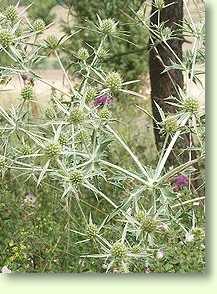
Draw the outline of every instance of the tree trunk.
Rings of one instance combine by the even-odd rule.
[[[159,41],[152,33],[149,43],[150,47],[149,64],[150,74],[151,90],[151,94],[153,114],[157,121],[161,121],[160,115],[158,110],[155,104],[155,102],[162,108],[164,112],[175,112],[175,108],[165,103],[165,98],[172,96],[177,96],[177,93],[174,84],[179,85],[180,88],[183,88],[183,76],[181,71],[176,69],[171,70],[162,74],[162,72],[165,68],[165,65],[168,66],[174,62],[178,63],[177,59],[168,47],[163,42],[159,43],[155,46],[153,46],[153,40],[154,43]],[[151,14],[155,13],[150,20],[150,25],[159,25],[158,21],[160,20],[160,24],[164,23],[166,27],[170,28],[175,33],[178,27],[177,24],[182,24],[183,18],[183,0],[165,0],[165,5],[167,5],[174,2],[174,4],[162,9],[160,13],[160,17],[158,20],[158,12],[157,14],[156,9],[153,4]],[[182,61],[182,47],[183,39],[179,32],[179,35],[176,35],[177,38],[172,38],[167,41],[168,44],[178,57]],[[161,138],[158,128],[157,129],[155,125],[155,138],[157,147],[160,148]]]

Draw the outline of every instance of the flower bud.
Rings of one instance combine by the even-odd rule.
[[[83,48],[80,48],[77,55],[78,59],[82,60],[80,61],[85,61],[89,58],[89,54],[87,49],[82,47]]]
[[[198,111],[199,107],[199,101],[193,98],[188,98],[183,101],[183,106],[185,111],[188,112],[194,113]]]
[[[52,50],[55,50],[58,46],[59,41],[58,40],[56,36],[54,35],[49,35],[46,40],[47,45],[47,49],[48,48]]]
[[[32,150],[30,146],[26,144],[24,144],[22,148],[22,154],[24,155],[28,155],[32,153]]]
[[[110,91],[115,93],[119,91],[120,90],[122,86],[122,82],[123,82],[121,77],[119,73],[115,72],[112,72],[108,73],[108,74],[106,78],[106,85],[109,89]]]
[[[89,238],[91,239],[95,238],[98,232],[98,229],[96,225],[94,224],[90,224],[87,226],[87,230],[86,232]]]
[[[99,116],[101,120],[106,121],[110,119],[111,117],[111,113],[107,108],[103,108],[99,113]]]
[[[26,101],[28,101],[32,99],[33,97],[33,87],[31,85],[27,85],[22,89],[21,94],[21,98]]]
[[[75,170],[71,172],[69,177],[70,181],[72,184],[73,185],[77,186],[82,183],[83,179],[83,175],[81,171],[77,170]]]
[[[110,35],[114,34],[116,31],[116,24],[114,20],[110,18],[108,19],[102,20],[99,25],[99,31],[105,34]]]
[[[61,148],[60,144],[56,143],[51,143],[47,145],[45,151],[45,153],[49,160],[50,159],[56,159],[59,155],[61,151]]]
[[[124,259],[127,255],[127,248],[124,244],[120,242],[115,242],[117,243],[114,243],[111,250],[111,254],[114,258],[119,259]]]
[[[6,9],[5,16],[7,19],[8,20],[12,22],[14,22],[18,17],[16,7],[15,7],[11,5]]]
[[[2,30],[1,32],[0,30],[0,45],[4,48],[8,48],[11,44],[12,46],[12,44],[14,40],[14,36],[11,32],[6,30]]]
[[[197,227],[193,229],[192,232],[192,233],[194,237],[195,241],[203,241],[205,237],[205,233],[203,229],[198,227]]]
[[[146,218],[142,221],[141,226],[141,228],[143,232],[152,233],[156,231],[158,227],[158,221],[156,219],[149,217],[144,217]]]
[[[85,99],[87,103],[91,101],[95,98],[97,94],[97,90],[93,87],[89,87],[86,92],[85,95]]]
[[[137,254],[141,253],[142,249],[140,245],[134,245],[131,250],[131,251],[133,254]]]
[[[178,127],[178,123],[176,118],[172,116],[167,117],[164,121],[163,124],[164,129],[167,134],[173,134],[177,131]]]
[[[67,145],[66,144],[68,140],[67,136],[63,134],[61,134],[59,138],[59,142],[61,146]]]
[[[83,130],[79,132],[76,137],[78,143],[79,142],[81,143],[88,142],[89,138],[89,135],[87,131],[85,130]]]
[[[163,9],[165,5],[165,1],[163,0],[155,0],[154,3],[156,8],[160,10],[162,10]]]
[[[47,118],[53,120],[51,119],[55,119],[56,115],[55,109],[51,106],[48,106],[45,111],[45,115]]]
[[[83,110],[78,108],[74,108],[71,112],[68,120],[69,122],[69,123],[77,125],[82,123],[83,122],[85,118],[85,114]]]
[[[45,27],[45,22],[41,19],[36,19],[33,24],[34,31],[39,32],[40,32],[44,31]]]

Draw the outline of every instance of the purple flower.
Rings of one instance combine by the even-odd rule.
[[[105,94],[98,96],[95,100],[94,102],[94,106],[97,107],[108,105],[112,103],[112,99],[109,95]]]
[[[188,177],[184,175],[180,175],[176,177],[174,183],[175,181],[175,190],[178,191],[182,188],[185,187],[187,187],[189,183]]]

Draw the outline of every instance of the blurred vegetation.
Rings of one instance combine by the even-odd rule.
[[[65,51],[66,51],[68,57],[72,56],[74,51],[77,51],[79,47],[88,45],[97,48],[99,41],[99,34],[88,29],[91,27],[91,23],[98,24],[97,14],[102,19],[106,19],[110,18],[118,22],[118,30],[124,33],[127,32],[127,35],[122,34],[120,37],[109,41],[106,45],[106,49],[112,51],[104,61],[104,68],[118,70],[128,81],[139,77],[147,71],[147,33],[142,26],[137,26],[135,23],[135,12],[139,10],[143,2],[140,0],[115,0],[111,1],[93,0],[62,0],[64,6],[68,8],[69,13],[74,20],[64,24],[64,30],[67,34],[71,34],[76,29],[83,27],[88,28],[79,33],[80,37],[74,42],[69,41]]]

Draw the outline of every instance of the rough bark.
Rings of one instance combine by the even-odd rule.
[[[165,98],[172,96],[178,96],[174,86],[173,82],[183,88],[183,76],[181,71],[174,69],[169,71],[162,74],[162,72],[165,68],[165,65],[168,66],[174,62],[179,63],[176,59],[169,48],[162,42],[157,45],[153,47],[152,41],[156,42],[158,41],[154,35],[152,34],[149,45],[150,45],[149,65],[150,73],[151,91],[152,107],[154,116],[158,121],[162,120],[160,118],[159,112],[154,102],[155,100],[165,112],[175,112],[175,108],[165,103]],[[183,18],[183,0],[165,0],[165,5],[176,2],[168,7],[162,9],[160,15],[160,24],[165,23],[165,27],[169,27],[173,31],[177,31],[178,25],[182,24]],[[182,37],[179,32],[176,38],[172,38],[167,41],[168,44],[180,59],[182,59],[182,44],[183,42]],[[155,128],[155,138],[157,147],[159,147],[161,141],[161,137],[157,128]],[[158,13],[156,13],[151,17],[150,24],[151,26],[156,24],[158,24]],[[152,14],[157,10],[153,5],[151,13]]]

